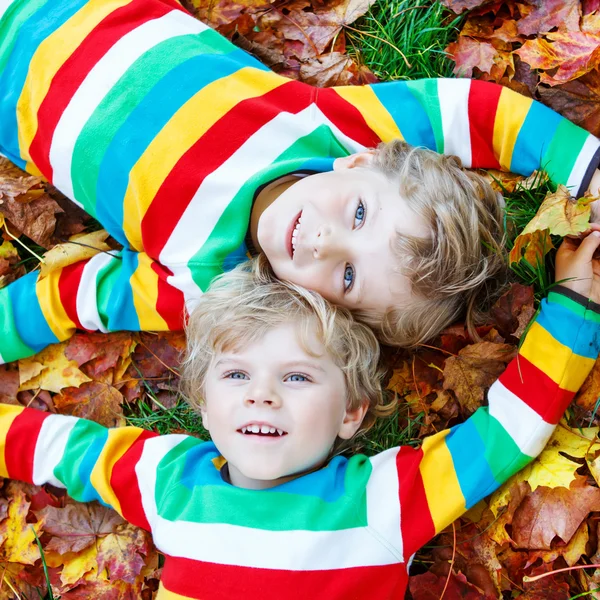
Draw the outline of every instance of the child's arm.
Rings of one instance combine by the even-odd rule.
[[[342,86],[319,91],[318,102],[321,109],[343,133],[356,139],[368,138],[369,130],[385,142],[399,137],[414,146],[424,146],[441,153],[458,155],[466,167],[500,169],[526,175],[541,167],[547,171],[554,182],[566,185],[578,197],[587,190],[593,173],[600,163],[600,143],[597,138],[540,103],[494,83],[468,79],[423,79],[414,81],[394,81],[365,86]]]
[[[396,453],[403,544],[406,558],[481,499],[492,492],[540,453],[569,403],[592,368],[600,350],[600,305],[586,298],[600,299],[600,265],[596,260],[592,274],[592,254],[600,244],[600,237],[589,235],[578,249],[572,240],[565,240],[557,256],[557,281],[574,278],[552,291],[542,303],[541,311],[529,330],[516,358],[508,366],[507,370],[489,390],[489,406],[480,408],[464,423],[425,439],[421,449],[402,448]]]
[[[96,500],[112,508],[134,525],[151,530],[155,520],[157,497],[160,493],[160,486],[156,486],[156,474],[160,461],[183,442],[194,439],[181,435],[162,436],[134,427],[108,429],[88,420],[42,412],[32,409],[0,404],[0,476],[41,485],[47,483],[66,489],[67,493],[76,500],[84,502]]]

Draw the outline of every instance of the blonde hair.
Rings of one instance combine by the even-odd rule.
[[[395,407],[395,399],[386,399],[383,394],[379,344],[372,330],[354,319],[348,310],[334,306],[317,294],[294,284],[276,279],[265,257],[261,255],[220,276],[212,282],[209,291],[201,297],[186,322],[187,348],[182,366],[181,389],[193,409],[200,410],[203,403],[205,377],[216,353],[242,347],[259,339],[268,331],[278,326],[291,322],[298,325],[301,343],[307,351],[308,336],[314,331],[328,354],[344,374],[349,409],[354,410],[367,401],[368,408],[358,433],[363,433],[370,428],[378,417],[390,414]],[[339,439],[333,449],[338,450],[343,444]]]
[[[506,260],[504,246],[503,199],[482,176],[462,169],[460,158],[453,156],[445,156],[424,148],[412,147],[401,140],[380,144],[376,150],[372,166],[397,183],[399,193],[411,209],[429,224],[432,235],[427,238],[397,234],[392,247],[398,262],[397,271],[404,273],[411,282],[413,294],[418,297],[407,306],[390,308],[384,315],[358,311],[355,316],[375,329],[383,343],[398,346],[413,347],[433,338],[452,322],[464,316],[470,336],[479,340],[475,327],[484,314],[482,309],[499,291],[506,278]]]

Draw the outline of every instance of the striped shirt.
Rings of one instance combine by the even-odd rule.
[[[160,436],[131,426],[109,430],[91,421],[0,404],[0,476],[62,487],[77,501],[97,500],[116,509],[127,521],[151,531],[156,545],[166,556],[158,600],[237,600],[241,598],[263,600],[395,600],[403,598],[407,583],[407,561],[425,543],[539,454],[567,406],[591,369],[600,350],[600,306],[559,287],[549,295],[515,358],[488,392],[489,406],[477,410],[466,422],[425,439],[421,449],[409,447],[392,448],[371,458],[361,455],[334,458],[326,467],[268,490],[245,490],[226,483],[217,469],[219,454],[214,444],[183,435]]]
[[[554,182],[566,184],[578,194],[585,190],[599,161],[599,140],[542,105],[495,84],[467,79],[404,81],[320,89],[279,76],[190,15],[174,0],[0,0],[0,153],[31,173],[42,175],[99,221],[124,248],[114,256],[104,253],[55,271],[40,281],[35,271],[0,291],[0,363],[34,354],[48,344],[67,339],[77,329],[106,331],[181,329],[185,302],[193,304],[214,277],[247,256],[245,241],[254,195],[261,186],[289,173],[330,171],[335,158],[396,138],[441,152],[458,155],[466,166],[504,169],[527,175],[540,166],[548,170]]]

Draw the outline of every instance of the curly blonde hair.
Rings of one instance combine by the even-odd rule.
[[[366,432],[379,417],[391,414],[395,407],[395,399],[384,396],[382,389],[383,370],[380,364],[379,344],[372,330],[354,319],[348,310],[334,306],[317,294],[294,284],[279,280],[275,277],[265,257],[260,255],[223,274],[212,282],[209,290],[198,300],[186,322],[187,348],[182,366],[181,389],[191,406],[198,411],[202,408],[206,374],[216,354],[242,347],[259,339],[268,331],[280,325],[292,322],[298,326],[301,344],[309,353],[308,336],[315,333],[328,354],[343,373],[345,379],[348,408],[353,411],[367,401],[368,409],[357,434]],[[338,451],[347,445],[339,439],[333,449]]]
[[[483,308],[496,296],[506,280],[506,266],[503,199],[480,174],[463,170],[459,157],[441,155],[425,148],[413,147],[400,140],[379,144],[375,152],[372,166],[398,185],[398,192],[411,209],[429,224],[432,234],[426,238],[397,234],[392,246],[398,264],[397,271],[404,273],[410,281],[416,300],[407,306],[390,308],[384,315],[356,311],[355,316],[375,329],[382,342],[393,346],[414,347],[436,336],[447,326],[460,318],[464,318],[470,335],[478,340],[475,327],[484,314]]]

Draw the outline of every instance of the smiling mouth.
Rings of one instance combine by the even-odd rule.
[[[301,224],[302,210],[292,222],[289,228],[287,237],[287,241],[288,251],[293,260],[296,248],[297,240]]]
[[[247,435],[263,436],[272,437],[278,438],[287,435],[287,432],[281,429],[277,428],[267,425],[257,425],[253,425],[245,426],[237,430],[240,433]]]

